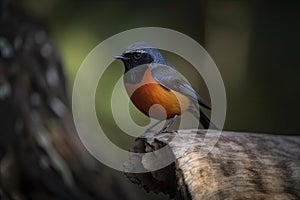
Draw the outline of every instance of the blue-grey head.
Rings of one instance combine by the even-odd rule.
[[[155,63],[166,65],[170,66],[170,65],[165,59],[159,50],[151,46],[144,42],[138,42],[140,43],[135,43],[128,46],[126,48],[123,53],[119,56],[115,56],[116,59],[121,59],[123,62],[125,66],[125,72],[129,71],[135,67],[146,64]]]

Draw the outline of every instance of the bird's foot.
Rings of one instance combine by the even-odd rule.
[[[177,133],[177,130],[173,130],[169,131],[168,129],[162,129],[162,130],[158,132],[158,134],[165,133]]]

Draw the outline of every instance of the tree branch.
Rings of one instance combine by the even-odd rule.
[[[217,143],[207,156],[203,156],[207,150],[203,144],[206,133],[205,130],[184,130],[174,134],[168,133],[155,136],[149,135],[144,138],[138,138],[131,150],[135,152],[152,152],[166,145],[169,147],[176,160],[174,163],[162,169],[157,171],[139,174],[126,174],[130,180],[144,188],[148,191],[161,192],[168,194],[176,199],[300,199],[300,137],[249,133],[227,132],[222,132]],[[146,154],[138,159],[133,160],[125,166],[128,168],[138,164],[143,166],[146,169],[150,169],[149,165],[156,165],[154,158]],[[218,135],[216,131],[211,135]],[[194,145],[190,145],[192,141]]]

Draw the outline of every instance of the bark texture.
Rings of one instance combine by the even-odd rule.
[[[134,174],[127,174],[130,180],[149,190],[166,193],[177,199],[300,199],[300,136],[287,136],[263,134],[228,132],[222,132],[214,148],[210,148],[209,141],[203,139],[218,137],[219,133],[217,131],[211,132],[208,136],[205,130],[184,130],[174,134],[169,133],[157,135],[150,135],[143,138],[138,138],[132,150],[136,152],[151,152],[167,145],[174,157],[175,162],[164,168],[153,172]],[[136,161],[146,169],[150,169],[151,165],[155,165],[157,160],[145,154],[138,159],[132,160],[136,163],[130,163],[126,166],[137,165]]]

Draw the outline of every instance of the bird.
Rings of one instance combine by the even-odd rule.
[[[137,42],[127,46],[121,55],[115,56],[115,59],[120,59],[123,63],[125,67],[125,70],[123,78],[125,88],[133,104],[143,113],[147,116],[159,120],[159,121],[152,126],[148,130],[165,120],[170,120],[165,127],[159,131],[159,133],[174,132],[167,129],[174,123],[175,119],[187,111],[191,112],[200,122],[205,129],[217,129],[217,127],[211,122],[209,117],[205,114],[201,108],[211,109],[203,99],[174,67],[167,61],[159,50],[145,42]],[[160,106],[151,107],[158,104]]]

